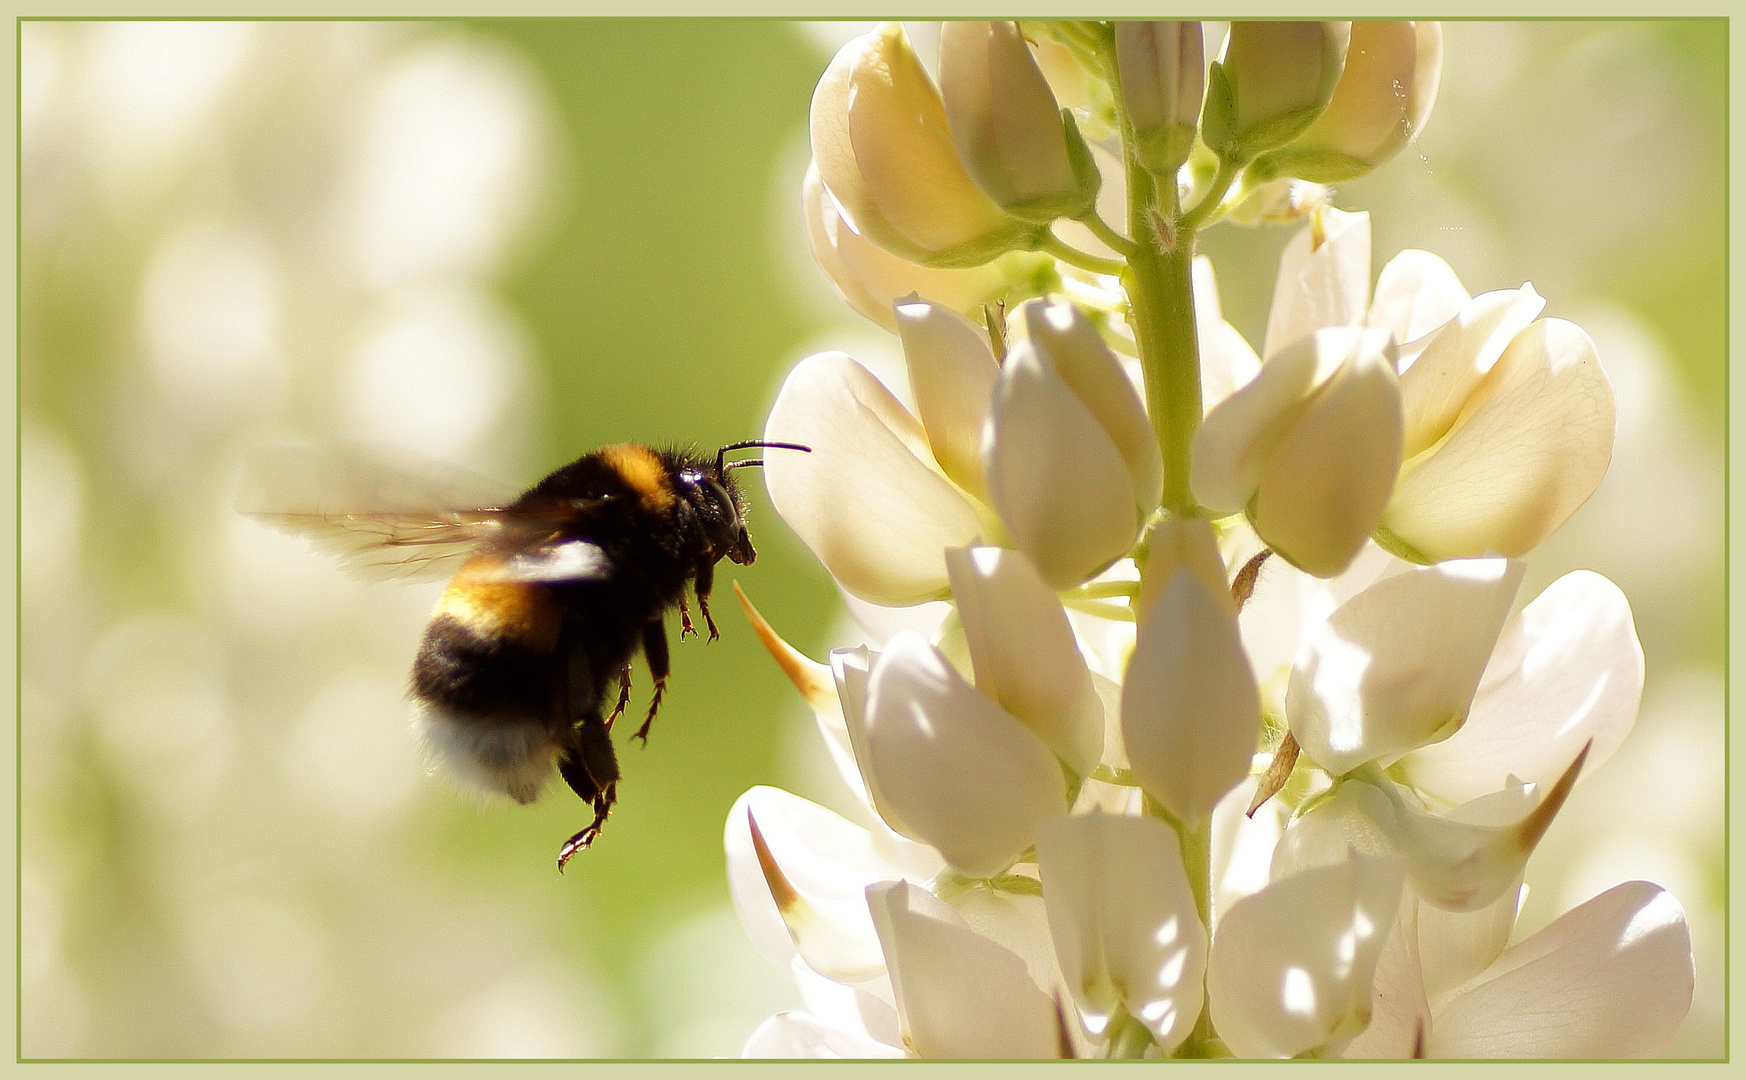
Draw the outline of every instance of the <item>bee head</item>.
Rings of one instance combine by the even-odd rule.
[[[812,452],[810,447],[789,443],[751,441],[726,445],[719,450],[709,475],[698,476],[696,481],[703,495],[702,511],[713,548],[718,553],[741,565],[753,563],[756,554],[745,525],[743,496],[730,475],[730,469],[749,466],[762,466],[762,459],[751,459],[728,462],[725,457],[729,452],[754,447],[776,448]]]

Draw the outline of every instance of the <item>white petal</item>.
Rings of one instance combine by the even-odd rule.
[[[977,312],[985,304],[994,303],[1010,286],[1003,260],[965,269],[938,269],[919,266],[880,248],[854,230],[819,177],[815,163],[809,167],[803,186],[802,198],[806,231],[812,256],[850,308],[893,333],[899,330],[892,303],[907,294],[918,293],[957,312]]]
[[[844,588],[878,604],[909,604],[944,596],[947,585],[942,550],[971,542],[983,530],[973,506],[933,465],[921,425],[865,368],[839,352],[809,356],[791,371],[769,415],[764,438],[812,446],[812,453],[770,454],[764,471],[774,506]]]
[[[1159,504],[1163,469],[1156,433],[1148,419],[1140,393],[1091,320],[1073,303],[1029,301],[1021,312],[1029,341],[1097,420],[1128,464],[1140,513],[1147,514]]]
[[[1614,394],[1588,336],[1572,323],[1551,319],[1539,321],[1515,336],[1448,437],[1425,458],[1404,468],[1384,522],[1386,529],[1429,558],[1442,559],[1496,552],[1518,558],[1539,544],[1589,498],[1610,464],[1615,427]]]
[[[1125,461],[1113,440],[1050,363],[1027,341],[1011,348],[997,384],[991,418],[983,441],[983,459],[991,500],[1015,547],[1029,555],[1050,586],[1060,590],[1081,584],[1129,551],[1140,525],[1134,486]]]
[[[1056,759],[1024,726],[967,683],[932,646],[910,633],[895,636],[874,666],[868,688],[865,770],[889,823],[900,832],[937,848],[950,864],[967,875],[984,878],[1004,871],[1031,842],[1035,821],[1067,810],[1063,775]]]
[[[913,296],[896,304],[897,329],[901,337],[912,390],[933,456],[948,477],[976,496],[986,493],[979,448],[999,367],[984,330],[954,310]]]
[[[1366,324],[1391,331],[1397,344],[1411,342],[1429,333],[1458,314],[1470,298],[1454,272],[1441,257],[1422,250],[1408,249],[1400,252],[1384,266],[1377,281]]]
[[[903,1051],[832,1027],[803,1012],[782,1012],[767,1018],[750,1036],[741,1051],[740,1058],[775,1059],[867,1059],[904,1057]]]
[[[867,897],[890,970],[907,1045],[923,1058],[1046,1058],[1058,1055],[1054,1004],[1030,978],[1023,960],[1010,950],[972,932],[948,905],[906,881],[870,886]]]
[[[1228,514],[1244,510],[1260,482],[1263,469],[1288,424],[1296,417],[1317,385],[1332,373],[1321,368],[1322,359],[1311,339],[1306,338],[1264,364],[1256,377],[1209,411],[1196,433],[1191,448],[1191,487],[1198,502],[1217,513]]]
[[[1084,777],[1096,766],[1102,746],[1103,713],[1088,668],[1061,603],[1022,553],[1000,548],[949,549],[946,558],[954,598],[967,639],[977,687],[1023,723],[1077,774]]]
[[[838,983],[818,974],[796,956],[790,970],[805,1010],[822,1023],[857,1037],[894,1047],[902,1047],[901,1029],[889,976],[884,974],[875,979],[852,985]]]
[[[830,811],[778,789],[757,786],[743,795],[730,812],[725,833],[730,889],[743,924],[765,955],[782,963],[796,950],[814,971],[840,982],[861,982],[884,973],[880,950],[864,905],[864,890],[869,883],[900,876],[872,847],[868,833]],[[783,950],[772,934],[771,918],[790,946]],[[762,860],[757,849],[760,837],[769,861]]]
[[[1488,970],[1454,993],[1439,1007],[1429,1046],[1431,1057],[1617,1058],[1654,1056],[1664,1050],[1688,1011],[1694,982],[1690,938],[1683,910],[1671,894],[1646,882],[1625,882],[1570,911],[1538,933],[1504,952]]]
[[[1420,938],[1416,920],[1421,906],[1409,892],[1402,901],[1378,962],[1372,990],[1370,1021],[1364,1030],[1345,1047],[1340,1056],[1351,1059],[1374,1058],[1410,1058],[1422,1052],[1424,1039],[1431,1027],[1431,1013],[1423,985],[1419,950]]]
[[[1246,813],[1258,790],[1253,777],[1243,781],[1221,800],[1215,811],[1212,826],[1211,878],[1213,887],[1212,904],[1215,925],[1235,902],[1264,888],[1269,883],[1269,861],[1283,833],[1289,811],[1276,799],[1267,801],[1251,816]]]
[[[1402,373],[1401,383],[1405,413],[1405,456],[1411,459],[1442,438],[1455,423],[1473,393],[1516,334],[1529,325],[1545,304],[1529,285],[1519,289],[1495,291],[1474,298],[1426,342],[1414,363]]]
[[[1317,390],[1271,451],[1261,471],[1251,517],[1257,532],[1285,559],[1316,576],[1329,577],[1346,570],[1384,516],[1401,462],[1401,406],[1398,382],[1386,353],[1387,340],[1382,331],[1325,330],[1316,332],[1314,343],[1326,368],[1330,350],[1341,360],[1333,375]]]
[[[1354,597],[1308,633],[1291,678],[1286,707],[1291,728],[1304,752],[1321,767],[1339,776],[1366,760],[1392,758],[1422,745],[1464,719],[1525,568],[1519,561],[1492,559],[1444,563],[1386,577]]]
[[[1262,354],[1264,365],[1284,349],[1323,327],[1361,325],[1368,307],[1371,245],[1369,213],[1350,213],[1327,208],[1319,222],[1305,227],[1288,243],[1282,255],[1269,315]]]
[[[1634,725],[1642,690],[1645,664],[1627,599],[1610,580],[1588,571],[1577,571],[1560,578],[1539,595],[1502,634],[1480,684],[1466,723],[1451,738],[1410,753],[1399,762],[1405,777],[1412,785],[1454,804],[1503,787],[1509,775],[1545,787],[1553,782],[1588,741],[1593,742],[1584,770],[1592,770],[1607,759]]]
[[[1472,977],[1492,963],[1507,945],[1514,927],[1522,894],[1521,887],[1508,888],[1492,903],[1472,911],[1453,911],[1417,901],[1418,944],[1425,995],[1434,998]]]
[[[1143,616],[1124,686],[1122,705],[1123,740],[1132,771],[1144,788],[1186,823],[1207,819],[1220,798],[1246,776],[1260,732],[1260,704],[1254,677],[1242,648],[1233,611],[1208,590],[1191,568],[1179,569],[1153,609]]]
[[[1312,868],[1275,882],[1259,892],[1236,902],[1216,925],[1206,983],[1213,1024],[1229,1048],[1239,1057],[1288,1057],[1321,1046],[1336,1050],[1359,1031],[1367,1020],[1374,972],[1400,898],[1404,869],[1400,860],[1353,855],[1345,864]]]
[[[1208,939],[1182,865],[1176,832],[1157,819],[1095,813],[1047,820],[1038,827],[1037,850],[1057,956],[1076,1003],[1094,1034],[1100,1031],[1118,1004],[1147,1027],[1161,1047],[1170,1051],[1188,1036],[1201,1010]]]

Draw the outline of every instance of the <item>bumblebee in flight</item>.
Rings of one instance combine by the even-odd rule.
[[[505,507],[410,513],[265,513],[257,516],[319,540],[359,568],[428,568],[464,557],[435,607],[413,664],[410,692],[425,739],[453,772],[526,805],[535,799],[554,769],[592,810],[593,819],[558,851],[559,869],[597,837],[614,803],[620,772],[609,729],[630,704],[631,662],[640,649],[653,681],[650,707],[634,737],[646,741],[670,672],[665,616],[678,607],[682,634],[695,634],[685,590],[690,587],[711,641],[719,635],[708,605],[716,563],[724,557],[743,565],[754,561],[742,494],[729,472],[762,460],[727,461],[728,453],[757,446],[804,451],[811,448],[787,443],[741,442],[710,455],[621,444],[595,450],[553,472]]]

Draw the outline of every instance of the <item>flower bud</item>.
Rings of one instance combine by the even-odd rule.
[[[1011,348],[998,380],[981,451],[991,500],[1014,546],[1028,555],[1051,586],[1062,590],[1082,583],[1125,554],[1160,498],[1163,477],[1161,458],[1137,391],[1090,321],[1071,304],[1031,301],[1022,310],[1028,336]]]
[[[1211,67],[1202,133],[1208,146],[1225,158],[1246,159],[1291,141],[1311,125],[1331,100],[1346,58],[1351,23],[1342,22],[1280,21],[1233,21],[1221,60]]]
[[[1382,518],[1399,469],[1402,435],[1400,389],[1391,358],[1393,347],[1387,331],[1334,326],[1297,341],[1263,364],[1259,376],[1209,412],[1192,445],[1191,484],[1196,499],[1217,513],[1246,512],[1257,533],[1280,555],[1307,573],[1328,578],[1346,569]]]
[[[1007,215],[979,189],[960,163],[940,96],[897,22],[887,22],[842,47],[815,89],[811,107],[811,145],[820,175],[854,230],[894,254],[926,266],[959,267],[979,265],[1010,249],[1026,246],[1036,228]]]
[[[1251,174],[1259,178],[1289,176],[1325,185],[1361,177],[1394,157],[1420,132],[1434,101],[1439,81],[1442,45],[1438,22],[1354,21],[1344,70],[1327,107],[1303,134],[1286,146],[1257,160]]]
[[[1015,22],[944,22],[940,42],[941,96],[959,158],[982,191],[1005,211],[1025,221],[1047,223],[1058,217],[1080,217],[1093,206],[1101,178],[1069,115],[1062,112]]]
[[[1205,89],[1205,71],[1202,29],[1199,22],[1153,21],[1117,21],[1114,26],[1120,93],[1132,129],[1135,153],[1143,166],[1160,175],[1171,173],[1187,160],[1196,136]]]

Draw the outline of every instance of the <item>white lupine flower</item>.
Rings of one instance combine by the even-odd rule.
[[[1437,70],[1435,28],[1365,23],[1346,55],[1347,24],[1238,24],[1210,79],[1201,132],[1167,131],[1163,50],[1135,54],[1159,24],[954,24],[942,43],[953,162],[931,83],[890,24],[843,51],[820,89],[809,213],[840,236],[819,257],[858,307],[908,279],[901,262],[961,265],[1014,238],[967,193],[970,175],[1010,209],[1059,184],[1079,123],[1108,136],[1105,196],[1146,178],[1161,140],[1181,186],[1122,224],[1088,214],[1004,257],[1006,300],[1043,292],[1004,316],[977,303],[973,271],[935,271],[874,318],[901,336],[914,411],[841,353],[802,360],[777,396],[765,437],[813,446],[811,455],[772,455],[765,470],[777,508],[830,570],[873,640],[813,663],[748,611],[773,656],[809,704],[856,805],[844,818],[773,789],[754,789],[734,808],[725,837],[735,902],[761,952],[794,976],[806,1008],[770,1017],[744,1044],[748,1057],[1637,1055],[1663,1047],[1691,1002],[1691,945],[1678,904],[1652,885],[1621,885],[1509,948],[1527,861],[1580,777],[1613,752],[1633,724],[1644,671],[1628,604],[1606,579],[1584,571],[1561,578],[1509,623],[1527,552],[1579,505],[1607,464],[1612,394],[1581,331],[1541,315],[1531,286],[1470,297],[1446,263],[1426,251],[1400,252],[1371,285],[1369,216],[1320,207],[1282,256],[1260,357],[1221,316],[1212,269],[1187,235],[1267,195],[1255,153],[1302,134],[1298,150],[1382,158],[1422,124]],[[901,222],[937,230],[933,241],[882,234],[878,274],[849,267],[857,213],[877,232]],[[1056,128],[1032,48],[1043,54],[1076,117]],[[1158,100],[1109,84],[1111,55]],[[1201,419],[1190,446],[1159,436]]]
[[[1519,562],[1493,559],[1456,562],[1395,574],[1373,584],[1335,610],[1306,636],[1294,667],[1286,707],[1297,742],[1316,763],[1338,776],[1367,761],[1383,759],[1385,763],[1456,728],[1464,719],[1525,569]]]
[[[1148,21],[1121,21],[1114,24],[1114,42],[1118,60],[1119,88],[1136,142],[1136,157],[1149,169],[1160,174],[1169,173],[1184,163],[1193,147],[1205,91],[1206,73],[1202,27],[1196,22]]]
[[[1046,820],[1039,825],[1037,848],[1057,957],[1087,1029],[1101,1035],[1118,1008],[1143,1023],[1163,1050],[1172,1050],[1186,1038],[1201,1010],[1208,938],[1184,872],[1175,831],[1155,819],[1094,813]]]
[[[810,445],[811,454],[771,455],[766,467],[767,483],[777,509],[844,588],[874,602],[897,606],[942,597],[947,592],[943,549],[969,544],[986,531],[976,508],[935,464],[923,426],[869,371],[842,353],[825,353],[809,357],[791,371],[771,411],[764,438]]]
[[[1196,499],[1218,514],[1245,512],[1263,540],[1291,563],[1319,576],[1331,576],[1345,570],[1380,521],[1394,484],[1401,453],[1401,402],[1387,332],[1345,327],[1318,330],[1268,359],[1255,379],[1212,409],[1194,437],[1191,481]]]
[[[1122,733],[1129,764],[1142,787],[1181,820],[1192,825],[1207,819],[1221,798],[1246,776],[1259,733],[1260,704],[1252,672],[1242,650],[1234,611],[1188,567],[1177,569],[1155,604],[1143,614],[1122,697]]]
[[[882,812],[895,830],[937,848],[950,864],[971,877],[986,877],[1005,871],[1032,842],[1035,823],[1046,816],[1065,812],[1068,804],[1062,772],[1054,757],[1025,726],[962,678],[936,650],[911,633],[901,633],[886,645],[869,676],[865,719],[866,756],[861,763],[870,785],[883,795]]]
[[[1397,908],[1405,867],[1401,860],[1353,854],[1345,864],[1310,868],[1281,879],[1234,904],[1215,928],[1207,976],[1207,992],[1213,1020],[1230,1051],[1241,1057],[1289,1057],[1310,1051],[1338,1052],[1368,1021],[1371,979]]]
[[[981,450],[991,499],[1014,546],[1027,554],[1050,584],[1058,589],[1077,585],[1102,571],[1131,548],[1151,511],[1159,504],[1162,470],[1158,449],[1137,391],[1092,324],[1071,304],[1031,301],[1021,310],[1027,337],[1013,346],[1002,368]]]
[[[1077,775],[1088,775],[1097,764],[1102,748],[1104,714],[1091,674],[1058,599],[1022,554],[1005,548],[948,549],[946,559],[955,602],[965,633],[977,688],[1019,719]]]

